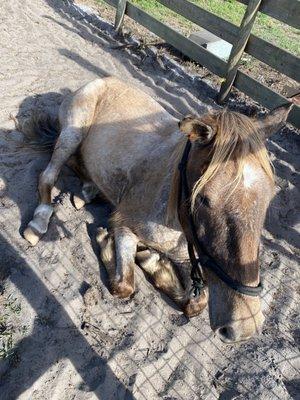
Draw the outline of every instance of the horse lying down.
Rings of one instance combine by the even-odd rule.
[[[50,193],[62,167],[66,162],[73,167],[83,181],[83,197],[74,200],[78,208],[100,193],[114,206],[109,232],[100,228],[98,236],[102,258],[107,269],[113,294],[121,298],[131,297],[135,289],[134,271],[138,263],[157,286],[169,296],[190,316],[198,315],[208,303],[211,327],[223,341],[231,343],[248,339],[261,330],[264,319],[260,305],[259,250],[260,236],[267,208],[274,192],[274,178],[265,144],[266,138],[281,127],[287,117],[290,107],[282,106],[260,119],[253,119],[227,109],[209,112],[199,117],[189,116],[179,122],[147,94],[112,77],[92,81],[64,99],[59,112],[59,132],[52,132],[54,149],[51,160],[39,180],[40,203],[36,209],[32,220],[24,232],[24,237],[34,246],[46,232],[53,210]],[[190,267],[192,262],[192,279],[187,285],[181,278],[179,271]],[[43,129],[36,129],[39,140],[43,144]]]

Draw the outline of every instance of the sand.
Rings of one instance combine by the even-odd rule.
[[[97,202],[77,212],[72,204],[71,194],[80,191],[80,181],[68,168],[64,168],[55,188],[55,215],[43,240],[33,249],[22,237],[22,231],[30,219],[37,203],[37,178],[49,160],[49,154],[20,148],[21,134],[15,130],[9,115],[24,116],[37,106],[54,113],[64,94],[99,76],[115,75],[145,90],[177,117],[190,113],[199,113],[216,106],[209,98],[215,92],[209,83],[187,74],[178,66],[153,49],[115,48],[120,44],[111,26],[95,16],[92,9],[66,1],[38,0],[1,1],[0,70],[0,208],[0,356],[0,400],[25,399],[104,399],[169,399],[299,399],[299,273],[297,261],[299,238],[299,178],[296,171],[299,166],[299,137],[295,131],[286,128],[272,137],[268,144],[277,173],[277,195],[271,205],[262,238],[261,259],[265,288],[262,301],[266,319],[263,333],[247,343],[238,345],[224,345],[210,330],[207,311],[190,321],[165,297],[152,287],[141,271],[137,271],[137,291],[132,300],[117,300],[110,295],[104,270],[99,260],[95,237],[97,226],[106,226],[110,210],[108,205]]]

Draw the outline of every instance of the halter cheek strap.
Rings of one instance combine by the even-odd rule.
[[[182,158],[178,166],[180,173],[178,196],[178,213],[179,215],[179,210],[182,200],[188,204],[188,220],[189,228],[191,233],[192,241],[187,239],[189,256],[192,265],[191,276],[194,296],[199,296],[205,285],[202,272],[202,268],[206,268],[213,272],[216,276],[232,289],[244,295],[253,296],[259,296],[263,289],[261,281],[256,287],[244,285],[230,277],[209,254],[198,237],[196,228],[190,206],[190,192],[188,187],[186,171],[188,158],[191,148],[191,142],[188,140],[183,153]]]

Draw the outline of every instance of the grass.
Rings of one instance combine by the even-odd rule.
[[[24,325],[20,326],[15,323],[18,316],[20,316],[21,310],[21,303],[11,294],[3,301],[2,306],[0,318],[0,359],[6,359],[14,355],[16,350],[14,345],[15,337],[21,334],[27,334],[27,326]]]
[[[253,29],[254,34],[300,57],[300,44],[299,31],[264,14],[258,13]],[[181,16],[173,12],[159,3],[155,0],[131,0],[131,2],[137,5],[159,20],[171,24],[187,33],[195,30],[198,27]],[[236,25],[240,25],[245,11],[245,5],[241,4],[235,0],[190,0],[195,4],[211,12]],[[104,0],[99,1],[103,3]]]

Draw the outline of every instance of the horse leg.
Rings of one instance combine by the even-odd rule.
[[[207,296],[204,292],[199,296],[195,298],[189,293],[191,293],[190,288],[185,289],[181,283],[176,273],[174,266],[170,260],[162,257],[155,250],[143,249],[138,251],[136,256],[138,263],[142,268],[151,278],[156,287],[161,290],[177,304],[183,311],[186,316],[191,317],[195,316],[201,313],[207,304]]]
[[[51,204],[51,192],[60,171],[63,165],[76,150],[80,144],[83,138],[83,134],[80,128],[71,127],[67,127],[62,130],[58,139],[50,162],[44,172],[40,175],[38,188],[40,197],[40,202],[34,213],[33,219],[29,223],[27,228],[25,229],[24,234],[25,239],[28,240],[31,245],[36,245],[42,235],[46,233],[47,231],[50,218],[53,212],[53,207]]]
[[[113,239],[110,234],[108,238],[106,230],[100,229],[97,236],[97,242],[99,243],[101,250],[101,258],[104,263],[108,273],[110,282],[111,283],[112,293],[118,297],[123,298],[129,297],[134,291],[134,273],[136,249],[137,249],[138,238],[133,234],[129,228],[123,227],[118,228],[114,228]]]
[[[96,240],[100,248],[100,257],[105,267],[108,274],[109,281],[113,292],[113,285],[115,281],[116,272],[115,261],[115,250],[113,237],[108,232],[107,228],[100,227],[96,236]]]
[[[159,253],[153,250],[145,249],[147,250],[141,249],[143,250],[138,249],[136,256],[137,262],[146,273],[148,275],[149,275],[155,286],[157,288],[164,292],[169,297],[181,308],[185,305],[185,291],[182,285],[177,276],[174,268],[170,261],[166,258],[162,258]]]
[[[96,185],[90,178],[83,164],[79,155],[74,155],[68,160],[67,165],[73,170],[83,183],[82,186],[82,190],[80,195],[73,195],[73,201],[74,205],[77,210],[81,209],[85,204],[89,204],[100,192],[99,188]]]
[[[41,237],[47,230],[50,218],[53,212],[53,208],[51,205],[51,191],[57,178],[63,164],[74,154],[91,127],[99,97],[105,92],[106,88],[105,82],[101,78],[89,83],[78,90],[71,96],[67,96],[61,105],[59,111],[59,119],[62,130],[57,140],[51,160],[46,169],[41,175],[39,181],[40,204],[36,209],[32,220],[24,232],[24,236],[33,246],[37,243]]]
[[[100,192],[99,188],[94,184],[94,182],[87,180],[88,181],[84,181],[82,186],[81,195],[74,195],[73,198],[73,202],[76,209],[79,210],[87,204],[91,203],[93,199],[97,197]]]

